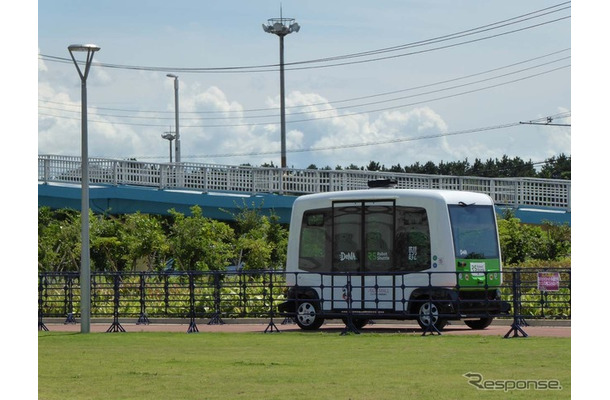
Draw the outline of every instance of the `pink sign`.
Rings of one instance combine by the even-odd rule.
[[[543,291],[559,291],[560,281],[560,274],[557,272],[538,272],[538,290]]]

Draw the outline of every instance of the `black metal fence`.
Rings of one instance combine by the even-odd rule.
[[[93,272],[91,278],[91,317],[113,319],[107,332],[124,332],[120,319],[137,318],[137,324],[149,324],[153,318],[189,318],[188,333],[198,332],[197,322],[207,321],[207,325],[222,324],[226,318],[264,318],[270,322],[264,332],[280,331],[276,324],[279,317],[283,324],[295,320],[303,291],[295,290],[308,274],[320,283],[313,285],[318,295],[315,299],[317,313],[327,319],[341,318],[346,322],[346,331],[358,331],[351,321],[367,319],[417,319],[419,314],[410,304],[414,303],[413,288],[427,295],[418,299],[420,303],[431,302],[440,303],[438,317],[452,319],[468,310],[468,318],[501,317],[513,322],[507,336],[528,336],[523,328],[528,325],[526,319],[571,319],[571,269],[543,269],[520,268],[502,271],[503,284],[498,288],[484,284],[480,289],[487,295],[476,299],[470,298],[465,288],[456,287],[457,298],[437,297],[438,288],[433,284],[439,272],[417,273],[427,278],[427,285],[409,283],[414,275],[395,275],[390,284],[379,275],[345,274],[328,279],[324,275],[304,273],[287,273],[283,271],[247,271],[233,272],[215,271],[108,273]],[[61,273],[40,273],[38,285],[38,330],[48,330],[44,322],[45,318],[63,318],[65,324],[76,323],[80,312],[80,285],[78,272]],[[356,288],[362,295],[360,299],[345,293],[346,286],[351,294]],[[287,281],[293,283],[293,296],[287,298]],[[510,305],[509,310],[499,311],[502,307],[493,307],[499,302]],[[471,307],[476,302],[483,302],[485,307],[478,309]],[[336,297],[337,290],[344,290],[343,298]],[[391,292],[391,300],[378,294]],[[435,326],[423,333],[435,333]],[[501,300],[493,296],[499,289]]]

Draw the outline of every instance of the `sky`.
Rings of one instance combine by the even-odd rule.
[[[179,126],[182,162],[223,164],[280,165],[280,101],[279,38],[262,30],[270,18],[294,18],[301,28],[284,38],[287,166],[295,168],[365,166],[374,161],[386,166],[496,159],[505,155],[537,163],[562,153],[571,155],[571,126],[531,125],[522,122],[546,122],[549,116],[554,124],[571,125],[571,3],[558,1],[436,1],[388,0],[380,1],[245,1],[113,1],[88,2],[60,0],[38,2],[38,69],[37,74],[38,154],[80,155],[80,79],[66,47],[74,43],[94,43],[102,48],[95,54],[87,83],[89,156],[159,162],[169,162],[169,143],[160,135],[175,131],[174,81],[165,74],[179,75]]]

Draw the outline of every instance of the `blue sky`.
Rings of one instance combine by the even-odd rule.
[[[558,1],[338,1],[313,1],[281,1],[283,16],[296,19],[302,30],[285,38],[288,167],[367,165],[371,160],[386,165],[497,158],[507,155],[537,162],[561,153],[571,154],[571,127],[521,125],[517,123],[553,116],[556,123],[571,123],[571,4]],[[69,57],[67,46],[73,43],[94,43],[100,46],[88,83],[90,156],[137,159],[158,162],[168,161],[168,145],[160,135],[174,128],[173,82],[164,75],[176,72],[180,81],[180,125],[182,161],[258,165],[269,162],[280,165],[278,38],[263,31],[261,25],[281,14],[279,1],[173,1],[122,2],[109,0],[99,2],[55,1],[38,3],[38,154],[80,155],[80,85],[74,65],[56,60]],[[333,61],[307,62],[349,55]],[[227,72],[227,67],[243,67],[238,71]],[[209,73],[210,67],[223,70]]]

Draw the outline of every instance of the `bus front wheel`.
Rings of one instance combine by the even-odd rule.
[[[299,303],[296,311],[296,322],[299,327],[304,330],[317,330],[324,323],[324,319],[320,315],[318,305],[310,301],[306,300]]]
[[[424,301],[420,306],[418,312],[417,321],[421,328],[425,330],[429,329],[431,324],[439,331],[443,329],[447,323],[447,320],[439,317],[440,313],[440,309],[437,303],[430,301]]]

